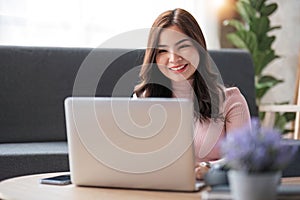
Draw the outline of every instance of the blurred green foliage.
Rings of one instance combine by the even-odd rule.
[[[269,65],[267,64],[280,57],[275,52],[275,51],[272,47],[273,42],[275,41],[276,37],[270,34],[271,31],[282,28],[279,26],[271,26],[269,16],[275,12],[278,7],[277,3],[266,4],[268,0],[237,0],[236,5],[236,9],[241,17],[241,21],[234,19],[224,21],[224,25],[235,27],[235,31],[226,35],[227,39],[236,47],[248,50],[252,57],[255,70],[256,103],[259,106],[264,95],[272,88],[278,84],[284,81],[272,76],[263,74],[263,70]],[[284,132],[288,132],[285,128],[286,123],[294,119],[294,113],[276,113],[275,126]],[[261,121],[264,117],[264,113],[259,113]]]

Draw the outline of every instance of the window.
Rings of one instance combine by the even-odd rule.
[[[164,11],[178,7],[184,8],[193,14],[199,22],[203,30],[205,35],[212,35],[207,32],[217,25],[206,21],[212,18],[206,15],[207,13],[205,5],[210,1],[200,0],[163,0],[165,1],[157,0],[111,0],[107,1],[97,0],[0,0],[0,45],[7,45],[42,46],[87,47],[96,47],[106,40],[117,34],[137,29],[146,28],[150,28],[155,18]],[[217,36],[217,32],[215,32],[214,36]],[[215,37],[212,41],[217,41]],[[210,25],[205,27],[206,23]]]

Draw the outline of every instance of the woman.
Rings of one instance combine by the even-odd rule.
[[[243,96],[237,88],[225,88],[221,83],[221,76],[213,70],[213,64],[209,59],[206,47],[206,43],[200,27],[192,15],[183,9],[176,9],[162,13],[155,21],[151,29],[148,40],[148,44],[140,74],[141,82],[135,88],[134,92],[136,97],[168,97],[187,98],[191,99],[194,103],[195,122],[194,127],[194,138],[195,154],[197,163],[195,169],[197,178],[200,180],[207,171],[207,167],[212,163],[220,162],[219,141],[226,136],[226,133],[234,129],[248,124],[250,127],[250,116],[247,104]]]

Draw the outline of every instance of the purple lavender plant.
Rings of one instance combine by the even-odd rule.
[[[228,167],[232,169],[245,171],[250,173],[255,172],[259,172],[276,171],[284,169],[293,157],[297,149],[295,146],[290,146],[283,143],[280,132],[276,129],[266,128],[260,126],[258,119],[252,119],[251,123],[253,128],[242,128],[234,131],[228,134],[226,138],[221,144],[221,151],[224,157],[227,162]]]

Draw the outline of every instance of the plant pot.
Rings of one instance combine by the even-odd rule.
[[[230,170],[228,173],[229,182],[232,196],[234,200],[275,200],[277,196],[277,187],[280,182],[281,175],[281,171],[274,172],[258,173],[248,173],[241,171]]]

